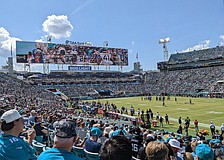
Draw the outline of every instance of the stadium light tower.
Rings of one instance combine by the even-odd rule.
[[[109,41],[104,41],[103,43],[103,47],[108,47],[109,45]]]
[[[168,61],[168,52],[167,48],[166,43],[170,42],[170,38],[168,37],[164,39],[160,39],[159,42],[159,44],[163,44],[164,54],[164,61]]]

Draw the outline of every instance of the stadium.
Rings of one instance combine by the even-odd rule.
[[[204,132],[198,131],[194,131],[193,122],[194,119],[200,119],[199,127],[204,129],[210,132],[209,127],[211,119],[217,126],[217,130],[223,122],[224,74],[224,46],[173,54],[165,61],[157,63],[157,70],[153,71],[142,71],[140,62],[135,62],[133,70],[128,72],[92,69],[92,67],[105,66],[109,69],[111,65],[120,67],[128,65],[128,50],[121,48],[97,47],[86,44],[76,44],[72,43],[62,44],[17,41],[16,56],[16,62],[24,64],[24,72],[17,72],[13,70],[13,62],[12,57],[8,58],[9,66],[4,66],[5,71],[0,73],[1,109],[1,115],[7,110],[15,108],[26,118],[25,124],[30,128],[29,115],[33,112],[37,115],[42,116],[43,122],[48,134],[48,138],[44,139],[42,135],[38,135],[43,138],[34,144],[37,155],[43,151],[43,145],[49,147],[53,140],[49,138],[53,129],[52,124],[62,117],[67,117],[75,119],[80,127],[78,131],[81,141],[87,136],[87,127],[82,124],[92,123],[99,124],[102,128],[105,123],[107,128],[109,123],[115,128],[119,126],[139,126],[143,128],[144,132],[151,128],[158,137],[163,132],[176,134],[176,136],[184,136],[185,140],[191,136],[205,139]],[[177,133],[177,119],[182,116],[184,122],[184,117],[189,117],[192,119],[187,126],[182,122],[184,132]],[[43,72],[33,72],[29,70],[30,65],[43,64]],[[50,70],[49,67],[52,63],[58,65],[59,70]],[[205,115],[203,112],[209,111],[217,113],[216,115],[209,113]],[[170,119],[168,125],[165,114],[169,115]],[[200,104],[203,110],[198,109],[196,104]],[[137,157],[137,153],[133,153],[133,159]],[[205,106],[211,102],[216,105]],[[82,157],[76,149],[75,154]],[[130,129],[132,135],[136,132]],[[163,124],[163,120],[166,120],[166,124]],[[155,112],[153,117],[152,109]],[[68,69],[64,70],[65,65]],[[196,112],[197,108],[200,112]],[[212,138],[211,133],[209,138]]]

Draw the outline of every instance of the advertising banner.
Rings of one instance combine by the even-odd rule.
[[[91,66],[68,66],[68,70],[75,71],[91,71],[92,70]]]

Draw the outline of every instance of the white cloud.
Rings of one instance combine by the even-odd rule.
[[[201,42],[198,44],[192,47],[190,47],[182,51],[183,52],[187,52],[196,50],[200,50],[209,48],[210,40],[206,40],[202,42]]]
[[[221,40],[219,43],[220,46],[224,45],[224,35],[221,35],[219,36]]]
[[[0,70],[2,65],[3,66],[7,64],[8,58],[9,57],[11,56],[11,45],[12,47],[13,65],[14,70],[21,71],[25,70],[24,69],[24,64],[16,63],[16,54],[15,56],[16,48],[16,41],[21,41],[21,39],[15,37],[11,37],[9,33],[5,28],[1,27],[0,28]],[[34,71],[41,71],[41,65],[31,65],[31,70]]]
[[[15,56],[16,44],[16,40],[21,41],[21,39],[13,37],[11,37],[9,33],[5,28],[1,27],[0,28],[0,67],[7,64],[6,62],[11,55],[11,46],[12,48],[12,54],[14,61],[14,69],[17,70],[18,68],[22,68],[22,67],[21,63],[20,65],[15,63]]]
[[[71,36],[71,32],[73,28],[72,23],[71,25],[70,21],[69,21],[67,16],[63,15],[55,16],[57,15],[52,15],[47,17],[47,20],[44,21],[42,25],[43,28],[42,28],[44,32],[48,32],[46,33],[56,39],[65,38],[69,38]]]
[[[20,40],[19,38],[11,37],[8,31],[2,27],[0,27],[0,57],[5,58],[9,57],[10,55],[11,57],[11,45],[12,47],[12,51],[14,52],[16,48],[16,40]]]

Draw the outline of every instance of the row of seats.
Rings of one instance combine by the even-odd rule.
[[[72,152],[77,156],[86,160],[100,160],[99,153],[95,153],[89,152],[84,149],[81,147],[79,147],[73,146]],[[132,157],[132,160],[141,160],[134,157]]]
[[[79,147],[73,146],[72,152],[78,157],[82,158],[86,160],[100,160],[100,158],[99,153],[95,153],[89,152],[81,147]],[[39,155],[46,150],[50,149],[51,148],[46,146],[46,145],[35,140],[33,140],[32,143],[32,145],[35,151],[36,155]],[[132,157],[132,160],[140,160],[134,157]]]

